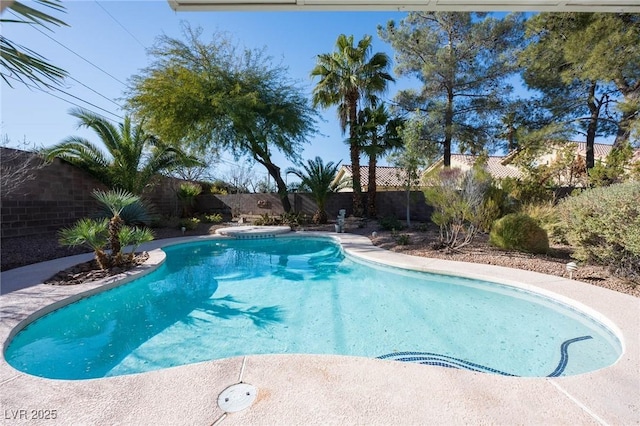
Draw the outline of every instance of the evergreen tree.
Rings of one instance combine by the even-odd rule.
[[[428,137],[442,145],[445,167],[449,167],[452,145],[456,144],[461,152],[481,153],[492,138],[488,129],[494,126],[502,101],[512,88],[505,81],[515,70],[515,55],[520,45],[522,30],[520,15],[509,15],[502,20],[481,14],[457,13],[412,12],[398,24],[391,20],[386,27],[378,27],[379,35],[394,48],[397,74],[417,77],[424,85],[418,90],[406,90],[399,93],[396,100],[407,111],[419,111],[424,117],[425,129],[430,133]]]

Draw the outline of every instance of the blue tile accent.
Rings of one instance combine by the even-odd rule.
[[[470,370],[470,371],[490,373],[506,376],[519,377],[513,374],[457,358],[445,355],[427,352],[397,352],[378,356],[377,359],[386,359],[404,362],[412,362],[427,365]],[[546,377],[558,377],[563,373],[568,363],[569,358],[567,349],[570,344],[580,341],[591,339],[593,336],[582,336],[567,340],[561,344],[560,353],[561,351],[561,359],[555,370]]]
[[[568,358],[569,358],[567,349],[570,344],[579,341],[585,340],[592,339],[592,336],[583,336],[572,339],[570,339],[562,343],[561,348],[561,359],[558,365],[554,371],[546,377],[557,377],[561,375],[564,371],[568,362]]]

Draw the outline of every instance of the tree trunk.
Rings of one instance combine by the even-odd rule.
[[[590,87],[589,92],[588,105],[590,112],[589,123],[588,123],[586,139],[586,150],[585,157],[587,174],[595,165],[594,145],[599,116],[599,109],[595,99],[595,92],[597,83],[593,82]]]
[[[406,219],[407,227],[411,227],[410,220],[410,201],[411,191],[411,187],[409,184],[406,191],[407,198],[406,201]]]
[[[454,98],[453,91],[448,87],[448,97],[444,120],[445,118],[445,133],[443,145],[443,157],[444,167],[448,168],[451,164],[451,144],[453,133],[453,104]]]
[[[357,217],[362,217],[364,212],[363,210],[361,191],[362,193],[360,174],[360,149],[357,134],[357,98],[349,101],[349,112],[350,146],[350,156],[352,167],[353,191],[353,215]]]
[[[369,156],[368,186],[368,217],[373,218],[377,218],[376,199],[377,186],[376,183],[376,178],[377,170],[376,172],[377,163],[375,154],[374,154]],[[373,141],[374,145],[373,149],[375,153],[375,137]]]
[[[286,213],[290,213],[292,211],[292,207],[290,202],[288,198],[288,194],[287,187],[285,182],[282,178],[280,172],[280,168],[272,163],[268,162],[262,163],[267,169],[270,175],[274,180],[278,190],[278,194],[284,210]]]

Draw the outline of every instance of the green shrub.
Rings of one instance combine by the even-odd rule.
[[[195,218],[186,218],[182,219],[179,221],[179,225],[182,229],[183,226],[186,230],[193,230],[197,228],[199,223],[200,223],[200,219],[193,217]]]
[[[545,202],[523,205],[520,212],[533,218],[547,233],[549,240],[555,243],[569,243],[566,239],[566,224],[561,220],[559,211],[557,207],[553,202],[549,201],[550,202]]]
[[[222,222],[223,218],[221,214],[217,213],[212,213],[214,214],[204,214],[202,217],[202,222],[206,223],[210,223],[217,224]]]
[[[201,186],[197,184],[189,182],[181,183],[176,195],[182,204],[183,211],[182,213],[183,217],[187,217],[191,215],[193,208],[195,204],[196,197],[201,194],[202,190]]]
[[[580,260],[608,266],[615,274],[640,283],[640,182],[627,182],[606,187],[590,189],[561,201],[558,207],[562,219],[566,224],[568,242],[577,248],[573,257]]]
[[[398,230],[403,229],[403,225],[398,219],[394,217],[389,216],[383,218],[379,220],[379,224],[381,228],[381,229],[389,231]]]
[[[267,213],[263,214],[258,218],[253,221],[253,224],[257,226],[271,226],[278,225],[279,223],[277,218],[271,216]]]
[[[396,243],[399,245],[406,245],[410,244],[410,235],[406,234],[400,234],[396,236]]]
[[[532,253],[546,253],[549,248],[549,243],[546,231],[538,225],[537,221],[527,215],[519,213],[513,213],[505,216],[495,222],[491,230],[489,240],[490,244],[503,249],[520,251]]]

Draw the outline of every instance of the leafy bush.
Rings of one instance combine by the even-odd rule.
[[[381,229],[389,231],[391,231],[403,229],[403,225],[398,219],[394,217],[389,216],[383,218],[379,220],[379,224],[381,228]]]
[[[489,243],[503,249],[520,251],[532,253],[546,253],[549,248],[549,243],[546,231],[538,225],[537,221],[527,215],[519,213],[513,213],[505,216],[495,222],[490,233]]]
[[[615,275],[626,277],[635,282],[640,283],[640,182],[627,182],[603,188],[593,188],[563,200],[558,206],[561,217],[567,227],[567,240],[577,248],[574,254],[576,259],[608,266]]]
[[[200,219],[194,217],[192,218],[186,218],[182,219],[179,221],[179,225],[182,229],[183,226],[186,230],[193,230],[197,228],[199,223],[200,223]]]
[[[222,222],[223,218],[221,214],[217,213],[212,213],[214,214],[204,214],[202,217],[202,222],[206,223],[210,223],[217,224]]]

